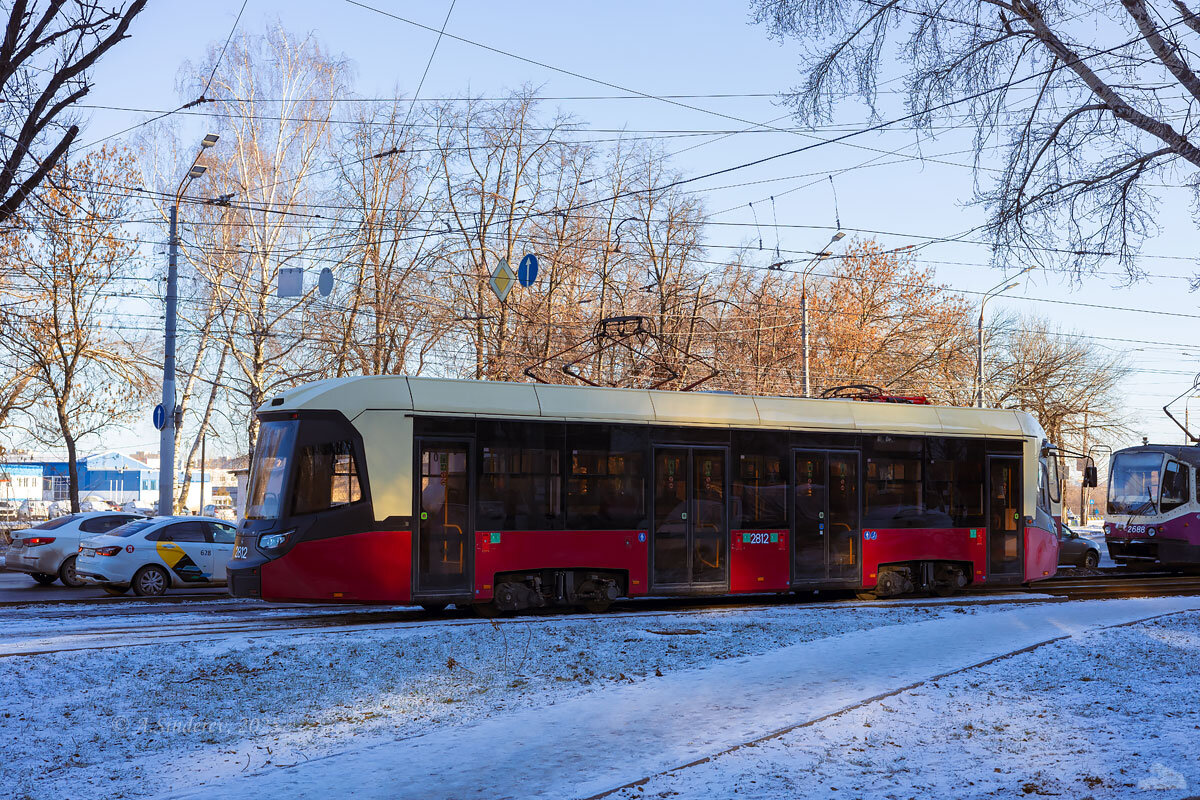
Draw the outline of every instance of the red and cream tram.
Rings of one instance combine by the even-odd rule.
[[[847,589],[880,596],[1039,580],[1056,572],[1059,501],[1053,454],[1040,426],[1025,412],[854,401],[615,389],[380,376],[329,380],[303,385],[273,398],[258,410],[261,426],[229,578],[232,594],[269,600],[478,606],[482,612],[578,604],[597,611],[618,597],[732,594]]]

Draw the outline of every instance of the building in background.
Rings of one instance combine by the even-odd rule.
[[[0,500],[12,501],[18,503],[28,500],[43,500],[43,469],[40,464],[28,463],[0,463]]]

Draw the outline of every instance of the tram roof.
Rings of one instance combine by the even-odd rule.
[[[308,410],[339,410],[351,421],[367,410],[392,410],[420,414],[720,427],[989,436],[1009,438],[1045,435],[1033,416],[1024,411],[773,396],[751,396],[720,393],[601,388],[530,383],[515,383],[398,376],[359,376],[310,382],[278,394],[258,409],[261,413]]]
[[[1170,457],[1200,469],[1200,446],[1192,445],[1160,444],[1151,443],[1146,445],[1142,445],[1125,448],[1115,451],[1113,455],[1129,453],[1164,453]]]

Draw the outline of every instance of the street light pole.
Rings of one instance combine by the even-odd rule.
[[[811,387],[809,361],[808,320],[807,297],[807,279],[813,267],[819,262],[830,256],[831,252],[827,249],[840,240],[845,236],[844,232],[838,231],[831,238],[824,249],[813,256],[802,270],[801,323],[803,384],[805,397],[811,397]]]
[[[169,251],[166,296],[162,407],[164,411],[164,423],[160,431],[160,457],[158,514],[163,515],[174,515],[174,482],[175,434],[178,424],[175,386],[176,382],[176,335],[178,270],[177,265],[178,241],[177,227],[178,207],[182,194],[191,180],[204,174],[206,167],[197,163],[202,153],[217,142],[219,137],[214,134],[208,134],[201,140],[201,147],[178,187],[169,212]]]
[[[983,408],[983,369],[984,347],[984,310],[988,300],[1018,286],[1019,282],[1014,281],[1005,285],[998,284],[986,293],[981,303],[978,320],[977,339],[977,361],[975,403],[977,408]],[[1034,270],[1035,266],[1029,266],[1020,271],[1014,278]]]

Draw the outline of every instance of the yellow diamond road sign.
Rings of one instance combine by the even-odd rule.
[[[491,276],[490,283],[491,288],[501,303],[505,301],[508,294],[511,290],[516,281],[516,276],[509,266],[506,260],[501,258]]]

